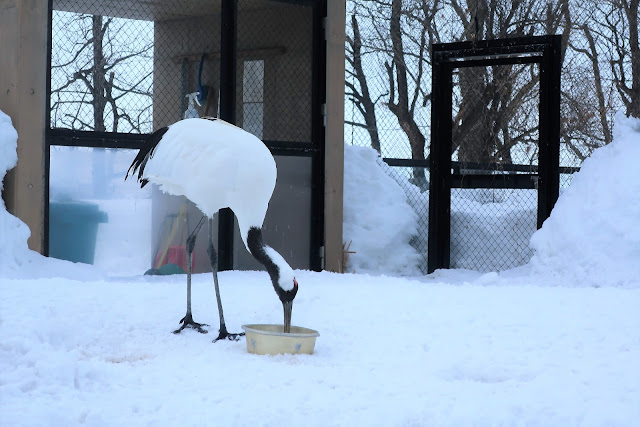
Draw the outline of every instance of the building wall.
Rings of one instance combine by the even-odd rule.
[[[327,51],[326,78],[326,108],[327,112],[325,130],[325,270],[343,272],[342,232],[343,220],[343,189],[344,167],[344,100],[346,4],[345,0],[328,0],[327,7],[326,35]]]
[[[283,52],[265,56],[264,119],[264,132],[263,139],[268,140],[303,142],[311,142],[312,84],[312,9],[308,7],[303,8],[290,5],[282,5],[267,3],[271,6],[267,9],[251,10],[238,14],[238,48],[241,53],[243,49],[259,48],[276,50],[283,47]],[[238,87],[243,83],[239,75]],[[239,70],[243,58],[240,56]],[[241,114],[238,118],[241,124]]]
[[[17,149],[18,155],[18,165],[8,173],[5,179],[3,195],[8,211],[17,216],[30,227],[31,233],[28,243],[31,249],[42,252],[44,237],[45,179],[45,165],[46,159],[45,144],[46,102],[47,35],[48,21],[47,2],[38,0],[0,0],[0,109],[10,116],[19,136]]]
[[[264,114],[263,140],[311,142],[312,19],[311,8],[304,8],[271,2],[264,2],[268,7],[256,9],[239,10],[237,45],[238,53],[236,103],[237,123],[242,126],[242,61],[261,59],[265,61]],[[180,119],[184,110],[182,102],[182,74],[185,67],[187,92],[195,91],[199,57],[202,52],[210,53],[203,67],[203,83],[219,89],[220,59],[220,19],[219,15],[207,15],[178,20],[160,21],[155,23],[154,82],[154,128],[159,128]],[[179,61],[184,58],[188,59],[186,66]]]

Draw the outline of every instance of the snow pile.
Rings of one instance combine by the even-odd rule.
[[[36,252],[29,249],[27,243],[30,233],[28,226],[19,219],[7,212],[3,199],[0,198],[0,257],[0,277],[15,278],[65,277],[80,279],[89,279],[101,276],[97,269],[91,266],[83,264],[76,264],[65,261],[44,257]],[[0,194],[3,187],[2,183],[7,172],[17,165],[17,141],[18,135],[9,116],[0,110]]]
[[[11,118],[0,110],[0,190],[3,189],[2,181],[7,172],[17,164],[17,138],[18,136],[16,131],[12,124]]]
[[[30,235],[30,230],[22,221],[7,212],[3,199],[0,197],[0,243],[0,274],[4,273],[11,268],[15,267],[20,259],[29,251],[27,245],[27,240]],[[3,188],[3,181],[7,172],[17,165],[17,140],[18,136],[10,117],[0,110],[0,193]]]
[[[353,253],[349,257],[346,271],[359,273],[399,275],[421,275],[418,266],[422,256],[409,244],[417,229],[417,216],[407,202],[405,194],[401,187],[383,171],[378,163],[379,159],[376,151],[370,148],[345,145],[343,232],[343,239]]]
[[[640,274],[640,171],[637,162],[640,157],[640,120],[617,114],[615,123],[613,143],[595,151],[590,158],[585,160],[579,173],[575,174],[571,186],[562,194],[542,228],[533,235],[530,243],[536,252],[531,261],[531,266],[534,273],[550,269],[556,276],[557,282],[572,286],[603,286],[638,287]]]

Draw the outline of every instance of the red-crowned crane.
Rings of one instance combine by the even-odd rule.
[[[271,279],[274,289],[283,305],[284,315],[284,332],[290,332],[292,304],[298,290],[298,285],[292,269],[280,254],[263,242],[262,226],[271,196],[275,187],[277,173],[274,158],[262,141],[250,133],[219,119],[201,118],[192,118],[179,121],[152,134],[147,142],[140,150],[129,169],[125,178],[136,173],[142,188],[149,182],[159,185],[160,190],[173,195],[183,195],[196,204],[204,215],[186,240],[187,264],[187,309],[185,317],[179,321],[183,325],[173,333],[179,333],[185,328],[192,328],[202,333],[208,332],[193,320],[191,309],[191,260],[197,234],[204,223],[205,217],[209,218],[209,236],[208,253],[212,269],[220,322],[219,335],[214,342],[225,338],[236,340],[244,333],[232,334],[226,330],[217,277],[217,255],[212,240],[212,218],[221,209],[227,207],[232,209],[237,219],[242,239],[249,252],[265,267]]]

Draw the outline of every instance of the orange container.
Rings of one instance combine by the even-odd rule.
[[[158,254],[155,261],[155,269],[167,264],[171,263],[180,266],[186,273],[187,269],[187,260],[186,249],[184,245],[171,245],[168,249],[164,258],[165,259],[161,259],[162,254]],[[193,253],[191,265],[193,270],[195,263],[195,253]]]

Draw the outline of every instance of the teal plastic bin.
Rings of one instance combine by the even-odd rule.
[[[95,253],[97,231],[99,223],[105,223],[109,220],[106,212],[102,212],[96,204],[81,202],[51,202],[49,206],[49,256],[74,262],[93,264]]]

